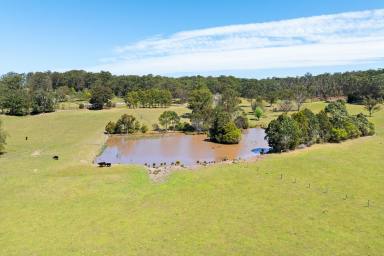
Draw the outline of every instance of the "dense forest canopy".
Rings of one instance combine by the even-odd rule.
[[[18,80],[12,82],[14,87],[21,88],[27,88],[32,91],[40,90],[49,91],[61,90],[65,88],[79,92],[99,85],[111,88],[113,92],[116,96],[125,97],[128,92],[135,90],[143,90],[153,88],[167,89],[172,93],[172,97],[180,99],[185,101],[190,91],[195,88],[203,86],[207,86],[213,94],[222,92],[224,88],[231,88],[237,91],[241,97],[252,98],[261,97],[267,99],[292,97],[293,98],[298,98],[300,93],[306,93],[308,97],[326,99],[333,97],[348,96],[352,100],[361,100],[365,97],[379,98],[383,96],[384,78],[384,69],[359,71],[332,74],[328,73],[317,75],[307,74],[303,76],[280,78],[253,79],[237,78],[230,76],[211,77],[195,76],[173,78],[169,77],[148,75],[143,76],[127,75],[112,75],[111,73],[103,71],[96,73],[87,72],[82,70],[74,70],[66,72],[39,72],[24,74],[9,73],[2,76],[0,84],[4,84],[8,80]]]

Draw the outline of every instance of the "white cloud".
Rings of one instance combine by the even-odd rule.
[[[226,26],[181,32],[168,36],[157,36],[128,45],[116,47],[116,56],[105,58],[101,64],[88,69],[93,71],[108,70],[117,74],[162,74],[190,72],[198,73],[214,72],[224,70],[251,70],[346,65],[375,62],[384,59],[384,9],[344,13],[262,23]]]

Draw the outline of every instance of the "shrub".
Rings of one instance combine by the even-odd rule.
[[[80,103],[79,105],[79,109],[84,109],[85,107],[84,103]]]
[[[332,128],[330,134],[330,141],[332,142],[336,142],[338,143],[342,141],[347,139],[348,137],[348,133],[345,129],[339,128]]]
[[[266,130],[266,138],[268,141],[270,147],[272,147],[272,151],[276,152],[280,152],[290,150],[292,150],[296,148],[300,141],[300,130],[297,122],[290,117],[286,114],[281,114],[277,119],[270,122]]]
[[[359,113],[355,118],[355,122],[362,136],[365,136],[369,135],[370,130],[369,126],[369,122],[367,118],[361,113]]]
[[[143,124],[140,129],[142,133],[146,133],[148,131],[148,127],[144,124]]]
[[[372,136],[373,135],[375,134],[375,127],[373,123],[369,122],[369,131],[368,135]]]
[[[115,123],[110,121],[106,126],[105,128],[105,132],[108,134],[113,134],[115,133],[116,125]]]
[[[257,119],[257,120],[261,120],[260,119],[263,115],[263,109],[259,107],[256,107],[255,112],[254,110],[254,114]]]
[[[189,123],[188,122],[184,122],[182,123],[178,123],[175,127],[176,130],[186,132],[194,132],[195,130],[193,126]]]
[[[297,123],[299,127],[301,134],[300,143],[307,144],[305,145],[310,145],[316,143],[319,137],[319,131],[320,129],[319,122],[316,116],[312,111],[308,109],[303,110],[293,114],[292,117]]]
[[[228,122],[223,128],[223,133],[215,138],[219,139],[217,141],[217,142],[225,144],[238,144],[240,141],[241,137],[241,133],[240,129],[236,127],[235,123],[231,122]]]
[[[337,101],[332,102],[325,107],[325,112],[331,115],[332,117],[337,116],[344,116],[342,117],[348,116],[348,112],[346,108],[345,101],[341,100],[337,100]]]
[[[319,127],[319,140],[322,142],[327,142],[330,140],[331,134],[332,125],[329,118],[327,114],[324,110],[321,110],[316,116],[318,121]]]
[[[361,134],[360,130],[359,130],[356,118],[355,118],[352,117],[345,121],[345,122],[343,126],[348,135],[348,138],[356,138],[360,136]]]

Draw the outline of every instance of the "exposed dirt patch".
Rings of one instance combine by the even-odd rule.
[[[41,155],[41,150],[36,150],[30,155],[33,157],[37,157]]]

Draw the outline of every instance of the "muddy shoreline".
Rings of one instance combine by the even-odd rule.
[[[160,166],[152,167],[146,166],[147,171],[150,179],[154,182],[164,182],[167,178],[168,176],[174,172],[186,170],[184,171],[197,171],[207,167],[223,165],[230,165],[244,163],[250,163],[262,160],[267,155],[259,155],[246,159],[239,159],[227,160],[218,162],[210,163],[201,163],[188,166],[180,165]]]

